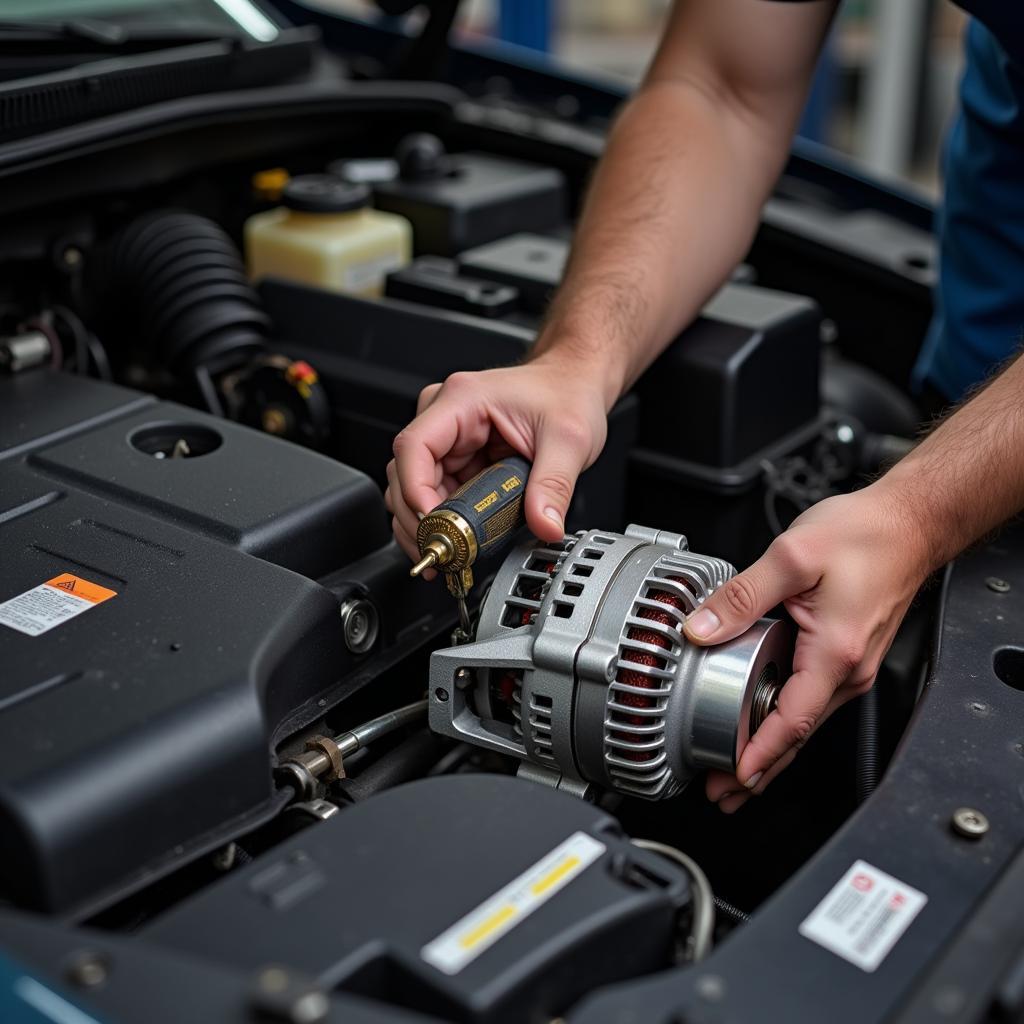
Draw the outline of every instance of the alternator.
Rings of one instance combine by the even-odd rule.
[[[674,795],[702,767],[732,770],[748,739],[772,710],[789,670],[793,643],[786,623],[764,618],[735,640],[708,649],[689,644],[681,631],[684,618],[736,572],[726,561],[689,552],[684,536],[631,525],[624,534],[591,530],[546,547],[533,540],[512,551],[497,574],[480,612],[475,642],[435,652],[431,660],[430,723],[433,731],[520,758],[522,773],[583,793],[590,784],[652,800]]]

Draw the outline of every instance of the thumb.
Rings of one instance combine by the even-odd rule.
[[[549,541],[561,540],[565,531],[565,520],[578,476],[588,461],[589,452],[579,436],[569,430],[552,426],[538,433],[535,453],[526,493],[526,517],[528,526],[538,538]]]
[[[687,617],[684,626],[685,634],[690,641],[700,645],[718,644],[740,635],[775,606],[813,586],[818,581],[791,556],[792,544],[788,539],[779,538],[771,545],[763,556],[746,570],[724,583],[698,608]]]

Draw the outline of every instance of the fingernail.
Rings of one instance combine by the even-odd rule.
[[[710,609],[704,608],[693,613],[685,621],[685,631],[700,639],[706,638],[713,634],[721,625],[719,618]]]
[[[548,507],[544,509],[544,515],[555,523],[561,528],[563,520],[561,514],[554,507]]]
[[[730,797],[734,796],[741,791],[735,790],[729,790],[718,797],[716,802],[720,803]]]
[[[418,520],[422,521],[425,517],[425,515],[426,514],[417,512],[417,516]]]
[[[750,790],[754,789],[764,774],[763,771],[758,771],[744,782],[745,787]]]

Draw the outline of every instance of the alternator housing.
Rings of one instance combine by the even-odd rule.
[[[736,572],[728,562],[689,551],[684,536],[632,525],[622,534],[591,529],[547,547],[533,541],[519,546],[505,559],[483,604],[474,643],[435,652],[431,660],[431,726],[436,732],[515,756],[531,767],[527,773],[582,792],[591,784],[650,800],[674,795],[700,767],[732,769],[751,734],[772,709],[791,660],[790,630],[783,621],[763,619],[737,639],[708,649],[691,645],[682,634],[683,619]]]

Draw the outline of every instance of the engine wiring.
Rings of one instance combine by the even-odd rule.
[[[695,962],[702,960],[709,952],[712,945],[715,922],[715,902],[713,892],[707,877],[695,860],[675,847],[653,840],[634,838],[630,842],[639,848],[656,853],[679,864],[689,873],[693,882],[693,910],[686,959]]]

